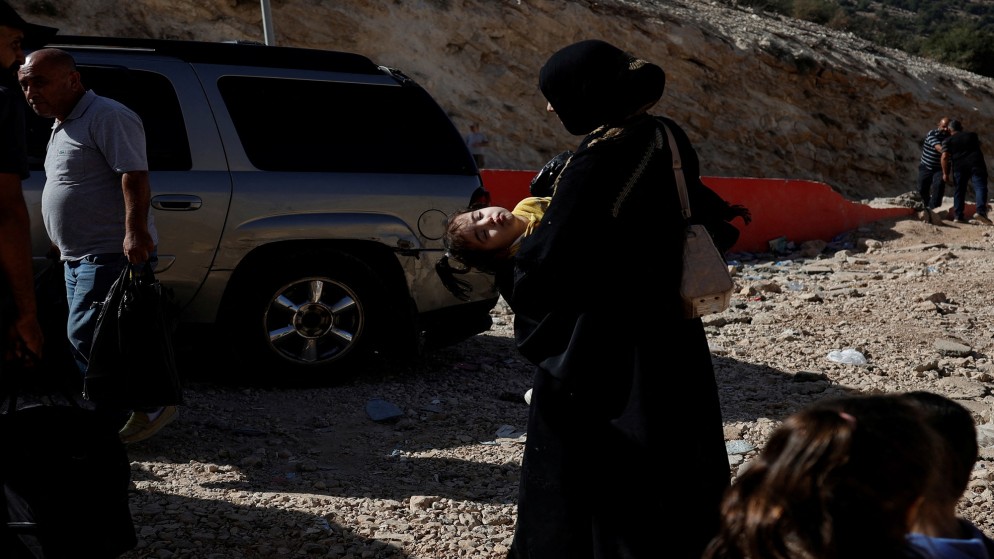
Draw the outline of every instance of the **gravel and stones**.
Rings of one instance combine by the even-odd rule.
[[[141,542],[123,558],[179,559],[324,557],[344,559],[455,558],[503,559],[511,540],[527,413],[523,395],[531,383],[532,367],[516,352],[512,337],[513,316],[503,302],[494,309],[492,330],[408,364],[376,363],[353,380],[335,385],[261,382],[194,351],[180,356],[186,378],[186,401],[177,420],[151,439],[129,446],[133,476],[132,511]],[[755,454],[786,415],[817,399],[851,393],[930,390],[952,397],[974,411],[982,453],[959,511],[988,533],[994,535],[994,421],[992,413],[994,378],[991,279],[994,269],[994,227],[972,224],[933,224],[912,217],[873,223],[830,242],[788,243],[786,254],[729,254],[737,285],[729,310],[705,319],[721,395],[731,476]],[[661,374],[680,375],[680,354],[674,352],[672,369]],[[659,448],[660,459],[681,454],[679,448]],[[640,503],[624,514],[649,514]],[[591,439],[590,453],[598,452],[598,440]],[[679,396],[660,394],[661,402]]]

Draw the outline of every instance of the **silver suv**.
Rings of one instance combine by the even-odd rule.
[[[153,211],[160,237],[158,277],[173,290],[181,308],[181,326],[213,326],[235,355],[256,366],[279,366],[269,373],[333,374],[348,369],[374,351],[408,357],[488,330],[497,296],[490,276],[476,274],[473,300],[462,301],[449,294],[434,272],[447,215],[454,210],[490,200],[473,160],[452,122],[427,92],[407,76],[358,54],[246,44],[58,36],[51,45],[69,51],[76,58],[85,86],[132,107],[144,120],[151,175]],[[28,123],[33,174],[24,187],[32,218],[32,242],[38,268],[44,264],[49,243],[40,215],[44,152],[52,121],[35,118]]]

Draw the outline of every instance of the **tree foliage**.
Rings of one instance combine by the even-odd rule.
[[[994,0],[945,0],[941,2],[921,0],[725,0],[738,6],[745,6],[757,11],[784,15],[849,32],[879,45],[897,49],[989,77],[994,77]]]

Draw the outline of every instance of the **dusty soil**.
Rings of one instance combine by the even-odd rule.
[[[179,418],[154,438],[129,446],[133,477],[132,509],[141,544],[124,558],[265,558],[274,557],[395,558],[503,558],[512,535],[527,408],[521,396],[530,385],[531,368],[515,351],[511,336],[512,317],[504,304],[497,306],[492,330],[408,364],[376,363],[355,380],[339,386],[277,386],[261,384],[191,353],[181,355],[187,377],[187,400]],[[994,228],[976,224],[928,224],[912,218],[875,223],[827,245],[811,243],[786,254],[730,255],[739,288],[728,311],[705,319],[722,400],[731,475],[756,452],[786,414],[816,399],[843,393],[927,389],[955,397],[973,410],[982,436],[982,456],[960,511],[993,535],[994,440],[986,437],[992,413],[994,370],[990,280],[994,265]],[[402,417],[377,422],[366,413],[371,400],[397,405]],[[836,362],[828,357],[842,351],[867,360],[863,366]],[[679,374],[679,354],[674,354],[674,368],[665,374]],[[590,440],[590,452],[597,452],[597,440]]]

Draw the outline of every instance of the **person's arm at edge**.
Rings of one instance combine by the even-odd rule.
[[[27,348],[37,355],[41,355],[43,344],[43,334],[37,317],[30,238],[30,220],[21,187],[20,177],[12,173],[0,173],[0,240],[0,266],[5,274],[12,293],[17,310],[17,317],[9,332],[13,338],[22,340]]]
[[[947,184],[951,182],[949,178],[950,162],[950,157],[948,151],[942,151],[940,162],[942,170],[943,177],[943,181]]]
[[[125,207],[125,235],[123,247],[123,251],[132,265],[147,261],[155,248],[151,235],[148,229],[148,215],[150,204],[151,190],[148,171],[130,171],[122,174],[121,178]]]

